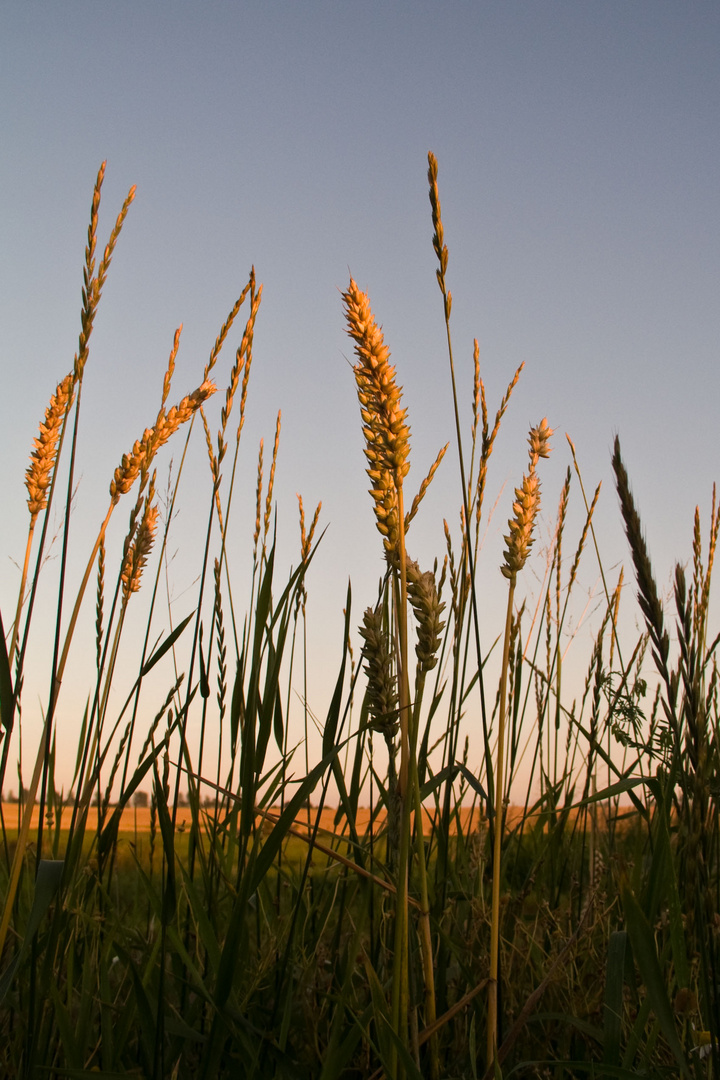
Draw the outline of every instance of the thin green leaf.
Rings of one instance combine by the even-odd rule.
[[[172,632],[161,644],[144,664],[141,670],[141,677],[144,677],[157,663],[175,643],[194,616],[195,612],[191,612]]]
[[[12,983],[15,973],[27,954],[31,943],[59,887],[64,864],[64,860],[41,860],[38,869],[32,906],[26,927],[22,946],[16,956],[0,977],[0,1003],[4,999]]]
[[[2,618],[0,613],[0,725],[5,728],[5,738],[9,737],[13,729],[15,701],[12,684],[12,680]]]
[[[690,1077],[690,1073],[682,1046],[675,1027],[675,1019],[658,959],[652,931],[636,899],[630,889],[626,886],[621,889],[622,903],[630,941],[635,959],[643,979],[652,1008],[662,1028],[663,1034],[677,1061],[684,1076]]]
[[[200,667],[200,694],[203,699],[208,699],[210,696],[210,688],[207,673],[206,663],[203,652],[203,625],[201,620],[199,631],[198,652]]]
[[[620,1065],[620,1047],[623,1001],[623,992],[627,931],[616,931],[611,934],[608,946],[604,1007],[604,1063],[611,1066]]]
[[[351,586],[349,581],[348,586],[345,609],[345,620],[343,640],[343,651],[340,669],[323,730],[323,756],[326,757],[335,743],[341,708],[347,656],[347,647],[350,623],[351,603]]]

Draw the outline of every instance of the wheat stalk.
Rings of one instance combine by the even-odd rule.
[[[525,564],[533,541],[533,531],[540,505],[540,487],[536,469],[539,459],[548,457],[550,452],[549,440],[553,433],[545,418],[529,432],[529,468],[523,479],[521,488],[515,489],[514,515],[509,521],[509,533],[505,538],[507,546],[501,571],[509,581],[500,688],[499,715],[496,770],[494,847],[493,852],[491,935],[488,1007],[487,1054],[488,1066],[495,1059],[497,1052],[497,989],[499,948],[500,882],[502,838],[503,786],[505,747],[505,735],[508,665],[513,626],[513,598],[518,574]]]
[[[353,367],[365,439],[365,451],[377,526],[382,536],[387,561],[393,570],[398,637],[397,662],[399,688],[400,766],[397,792],[402,810],[392,992],[392,1026],[397,1036],[406,1043],[409,1000],[408,943],[408,879],[410,819],[410,802],[408,790],[410,763],[410,708],[408,674],[407,607],[407,586],[403,481],[409,470],[409,430],[394,367],[389,362],[390,352],[384,341],[382,331],[374,319],[368,298],[351,278],[347,291],[343,294],[348,334],[354,339],[357,362]]]

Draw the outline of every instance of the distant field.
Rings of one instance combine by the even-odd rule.
[[[121,833],[150,832],[150,807],[131,807],[125,809],[122,815],[120,829]],[[471,824],[477,829],[482,819],[479,808],[462,807],[453,812],[460,814],[464,832]],[[3,815],[6,829],[12,831],[17,827],[18,817],[18,805],[13,803],[3,803]],[[323,809],[321,815],[320,830],[329,833],[337,831],[335,824],[336,807]],[[370,814],[369,808],[359,808],[357,815],[357,827],[361,833],[366,831]],[[521,819],[524,808],[512,805],[508,810],[508,824],[511,826]],[[179,807],[177,821],[180,830],[190,823],[190,811],[188,807]],[[307,812],[303,812],[296,820],[295,827],[299,829],[307,828]],[[63,813],[63,827],[69,827],[72,811],[72,807],[66,807]],[[385,816],[384,811],[376,813],[376,831],[384,826]],[[429,832],[432,822],[430,813],[426,808],[425,815],[425,833]],[[38,812],[36,807],[33,812],[31,828],[36,829]],[[311,813],[311,829],[315,826],[317,810],[313,809]],[[598,814],[598,825],[603,825],[603,814]],[[449,830],[454,834],[456,830],[456,819]],[[345,820],[341,820],[338,827],[341,832]],[[279,807],[275,807],[271,813],[279,814]],[[96,810],[91,808],[90,822]],[[471,811],[473,816],[472,824],[470,818]]]
[[[150,827],[150,807],[131,807],[125,809],[122,815],[120,832],[148,832]],[[6,828],[11,830],[18,825],[18,805],[13,803],[3,803],[3,815]],[[320,828],[324,831],[331,832],[336,831],[334,822],[336,811],[335,807],[323,809],[321,816]],[[357,815],[357,826],[362,832],[366,829],[370,813],[368,808],[360,808]],[[190,812],[188,807],[179,807],[177,822],[180,827],[190,823]],[[464,807],[460,809],[464,829],[468,825],[471,811],[470,807]],[[66,807],[63,813],[63,827],[69,827],[72,811],[72,807]],[[296,828],[307,828],[307,813],[305,812],[296,819]],[[31,828],[37,828],[38,811],[36,807],[33,811]],[[509,812],[511,820],[521,813],[521,809],[512,807]],[[382,812],[375,816],[379,827],[383,825],[385,816]],[[314,827],[317,811],[311,810],[311,826]],[[476,824],[480,819],[479,810],[475,808],[474,816]],[[426,824],[430,825],[430,815],[426,811]],[[93,807],[90,817],[97,812]],[[275,808],[273,813],[279,813],[279,808]]]

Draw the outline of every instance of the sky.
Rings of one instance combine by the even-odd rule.
[[[491,461],[487,505],[494,505],[478,570],[486,644],[503,628],[502,535],[526,460],[527,428],[545,415],[556,432],[552,459],[543,465],[544,511],[538,548],[550,533],[573,438],[587,491],[603,482],[596,534],[610,576],[630,567],[610,464],[613,439],[619,435],[661,589],[668,593],[674,561],[690,558],[694,507],[699,503],[705,530],[718,467],[717,432],[720,251],[719,215],[720,9],[715,2],[425,2],[89,3],[0,5],[0,353],[4,378],[0,606],[7,631],[15,607],[28,520],[23,477],[33,438],[56,383],[71,369],[78,338],[83,255],[93,183],[101,162],[107,160],[98,233],[103,245],[130,185],[138,190],[115,254],[96,322],[84,384],[77,487],[71,529],[70,583],[77,581],[105,510],[112,469],[156,414],[173,331],[184,324],[171,401],[195,388],[220,327],[254,265],[263,286],[235,506],[232,557],[237,583],[249,581],[258,441],[271,447],[278,408],[283,418],[275,488],[279,562],[284,571],[298,560],[297,491],[310,514],[321,499],[323,539],[308,577],[309,698],[322,717],[339,664],[347,582],[353,581],[353,628],[375,596],[384,561],[365,478],[359,415],[340,295],[351,274],[368,294],[396,366],[412,431],[410,490],[416,489],[443,443],[451,445],[407,541],[424,568],[444,555],[443,517],[459,542],[460,489],[442,306],[436,280],[426,174],[428,150],[436,154],[453,300],[452,329],[465,438],[469,433],[473,338],[477,338],[491,417],[517,365],[525,363]],[[199,427],[188,464],[170,575],[175,619],[191,611],[207,513],[208,464]],[[94,600],[88,595],[59,715],[59,770],[69,783],[83,703],[91,688],[81,658],[93,653]],[[24,757],[32,757],[49,676],[52,599],[36,615],[23,700]],[[598,589],[597,562],[589,552],[581,576],[579,612]],[[574,480],[566,546],[574,548],[584,514]],[[222,392],[242,333],[243,319],[215,372]],[[129,506],[119,510],[107,541],[119,551]],[[527,570],[527,592],[539,589],[537,572]],[[222,394],[207,413],[216,428]],[[57,572],[57,544],[44,575]],[[630,626],[638,617],[628,592]]]

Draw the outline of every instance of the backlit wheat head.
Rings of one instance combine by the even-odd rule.
[[[146,475],[156,453],[183,423],[187,422],[201,406],[216,390],[215,383],[206,379],[194,392],[184,398],[166,414],[163,406],[158,414],[154,427],[145,430],[141,439],[135,442],[130,455],[123,455],[120,466],[116,469],[110,487],[110,493],[113,503],[117,502],[122,494],[126,494],[132,487],[135,481],[141,473]]]
[[[531,428],[528,441],[530,448],[529,453],[530,465],[528,473],[523,477],[522,488],[515,489],[514,516],[509,521],[509,534],[505,536],[507,548],[504,554],[505,561],[501,569],[504,576],[514,582],[518,573],[525,565],[533,539],[532,533],[540,504],[540,484],[536,469],[539,458],[548,458],[550,451],[549,440],[553,433],[548,425],[545,417],[537,427]]]
[[[390,353],[372,313],[368,299],[351,277],[348,289],[343,295],[349,334],[355,342],[356,363],[354,369],[366,443],[365,454],[368,464],[367,473],[373,483],[370,492],[374,500],[377,525],[383,537],[386,552],[390,557],[396,552],[399,539],[398,501],[397,493],[409,469],[409,428],[406,422],[406,411],[401,405],[401,389],[395,382],[395,369],[389,362]]]
[[[434,574],[432,571],[421,572],[417,563],[407,559],[408,595],[416,618],[417,632],[416,654],[420,668],[426,672],[431,670],[437,665],[437,652],[440,646],[441,634],[445,624],[440,618],[445,605],[440,602]]]
[[[26,485],[28,493],[28,506],[33,521],[47,504],[47,495],[57,454],[59,438],[64,417],[72,402],[74,384],[72,375],[68,375],[57,387],[46,411],[44,421],[40,425],[39,434],[34,443],[30,465],[26,472]]]
[[[372,729],[381,733],[386,739],[391,740],[398,728],[398,698],[392,658],[388,649],[387,635],[383,623],[383,610],[368,607],[364,612],[362,625],[358,630],[364,642],[365,669],[367,677],[367,693]]]

